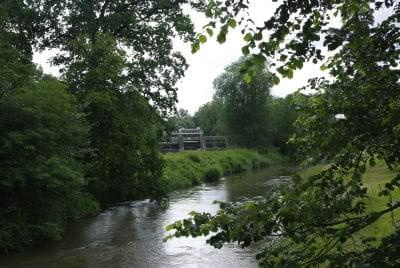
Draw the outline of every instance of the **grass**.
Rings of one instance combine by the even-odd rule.
[[[216,180],[220,177],[262,167],[266,167],[282,163],[284,159],[278,151],[274,149],[269,150],[265,155],[252,150],[242,149],[228,149],[226,150],[202,151],[186,151],[178,153],[168,153],[164,155],[163,183],[166,185],[167,191],[171,191],[192,186],[197,185],[203,182]]]
[[[211,167],[206,169],[203,175],[203,180],[207,182],[215,181],[222,177],[222,169],[217,166],[215,167]]]
[[[378,194],[384,187],[385,183],[389,182],[393,178],[397,172],[389,170],[382,162],[374,167],[369,169],[363,178],[363,182],[368,189],[369,198],[365,199],[367,208],[369,212],[380,211],[386,208],[388,203],[392,200],[400,200],[400,192],[398,188],[397,188],[391,193],[391,197],[387,196],[378,196]],[[377,237],[378,241],[382,238],[394,232],[395,228],[396,221],[400,219],[400,210],[396,210],[391,214],[386,214],[381,217],[378,221],[371,225],[367,227],[359,233],[360,235]]]
[[[369,167],[363,177],[364,186],[368,189],[368,198],[365,199],[366,206],[368,212],[377,212],[387,208],[387,204],[391,200],[400,200],[400,190],[397,188],[392,192],[391,197],[385,196],[379,196],[378,194],[384,187],[385,183],[389,182],[393,178],[394,178],[398,171],[394,170],[389,170],[383,162],[379,162],[373,167]],[[376,222],[359,231],[356,235],[356,240],[360,240],[364,237],[374,237],[377,239],[375,245],[380,243],[381,239],[389,235],[395,231],[395,225],[400,226],[399,220],[400,218],[400,209],[393,211],[393,214],[388,213],[379,218]],[[305,177],[310,176],[319,172],[328,167],[327,165],[319,165],[304,170],[299,174]],[[354,244],[350,242],[349,243],[348,247],[363,246],[358,243]]]

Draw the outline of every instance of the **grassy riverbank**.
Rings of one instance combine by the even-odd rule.
[[[179,189],[196,185],[206,181],[212,181],[224,176],[241,172],[257,168],[270,166],[279,164],[283,162],[283,158],[277,150],[271,150],[266,154],[261,154],[255,151],[244,149],[227,149],[229,150],[207,151],[189,151],[177,153],[169,153],[164,155],[164,159],[165,163],[163,173],[163,181],[168,191]]]
[[[363,177],[363,182],[366,188],[368,188],[368,198],[365,200],[367,208],[369,212],[380,211],[387,208],[387,203],[390,202],[390,197],[386,196],[379,196],[378,194],[384,187],[385,183],[389,182],[396,175],[397,171],[388,169],[383,162],[379,162],[373,167],[369,167]],[[381,239],[395,231],[395,226],[400,219],[400,211],[396,210],[391,214],[386,214],[374,223],[358,232],[357,235],[361,240],[362,237],[371,236],[377,238],[376,245],[379,245]],[[323,170],[328,166],[324,165],[310,167],[299,174],[305,176],[309,176]],[[400,200],[400,191],[396,190],[392,192],[391,198],[393,201]],[[356,246],[361,248],[362,244],[350,244],[347,246],[352,247]]]

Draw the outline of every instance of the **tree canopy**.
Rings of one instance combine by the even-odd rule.
[[[223,106],[222,115],[226,133],[233,144],[243,147],[253,147],[268,144],[269,133],[268,132],[269,126],[267,105],[270,95],[269,93],[271,81],[270,75],[266,70],[263,64],[254,69],[253,79],[247,84],[243,79],[243,74],[239,71],[245,59],[242,59],[226,67],[224,73],[214,80],[215,98],[221,102]]]
[[[223,105],[220,100],[215,99],[203,105],[202,105],[194,115],[194,120],[197,126],[201,127],[205,134],[212,136],[225,135],[223,116]]]
[[[106,74],[107,67],[103,65],[101,51],[92,51],[91,48],[100,48],[104,43],[104,38],[109,39],[113,51],[119,53],[124,63],[124,72],[118,74],[125,79],[125,89],[130,88],[140,92],[147,98],[152,100],[154,105],[162,109],[172,108],[176,101],[176,90],[175,85],[178,79],[182,77],[187,66],[184,58],[173,49],[172,42],[173,37],[180,37],[187,41],[192,40],[193,36],[193,26],[189,17],[183,13],[181,6],[187,1],[137,1],[133,0],[119,1],[112,0],[92,1],[77,1],[27,1],[27,6],[38,16],[38,23],[34,30],[38,37],[37,41],[39,48],[56,48],[61,50],[58,56],[54,58],[54,63],[65,65],[67,71],[75,62],[83,60],[88,64],[97,67]],[[82,53],[76,53],[78,48]],[[82,87],[75,90],[85,90]]]
[[[53,78],[44,77],[40,81],[32,82],[0,99],[0,179],[0,193],[1,197],[0,206],[0,242],[0,252],[5,252],[24,249],[38,241],[46,238],[59,239],[67,219],[88,215],[96,212],[98,208],[97,204],[88,194],[83,192],[86,183],[85,170],[82,159],[88,144],[88,125],[83,115],[77,108],[75,98],[66,92],[66,85]]]
[[[0,85],[1,89],[0,94],[5,94],[10,91],[25,84],[32,76],[34,72],[34,66],[31,61],[32,55],[32,49],[31,44],[32,34],[29,27],[29,15],[22,9],[18,1],[7,1],[2,2],[0,6],[0,67]]]
[[[65,224],[70,218],[81,217],[98,211],[98,200],[103,207],[115,202],[140,198],[161,198],[165,195],[161,179],[162,164],[158,143],[160,136],[161,116],[173,109],[176,102],[176,81],[182,77],[187,66],[184,57],[173,49],[172,40],[176,37],[190,42],[194,36],[192,21],[184,14],[182,5],[189,1],[170,1],[104,0],[100,1],[72,0],[63,1],[5,0],[0,3],[0,130],[0,182],[1,202],[0,253],[21,250],[45,238],[59,238]],[[59,79],[44,76],[32,62],[33,50],[55,49],[58,53],[51,62],[60,68],[62,75]],[[192,5],[201,8],[201,2],[193,1]]]
[[[253,148],[264,152],[273,147],[277,147],[285,154],[289,153],[291,147],[287,143],[294,131],[293,123],[297,118],[298,114],[293,101],[294,97],[292,94],[284,98],[277,97],[270,94],[270,89],[272,85],[272,75],[263,64],[255,67],[251,81],[245,82],[240,68],[247,58],[242,58],[226,67],[223,73],[214,80],[214,93],[213,100],[200,107],[193,117],[194,124],[203,129],[206,135],[220,135],[227,136],[231,145],[235,146]]]

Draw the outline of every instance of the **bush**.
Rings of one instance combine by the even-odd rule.
[[[97,202],[81,190],[85,188],[84,167],[81,162],[87,141],[88,126],[85,121],[83,114],[78,111],[74,98],[65,91],[63,84],[53,79],[48,78],[15,91],[0,99],[0,213],[0,254],[29,248],[32,244],[45,239],[60,239],[65,223],[72,218],[93,214],[98,211]]]
[[[88,186],[89,190],[103,206],[123,201],[148,198],[156,199],[164,196],[160,179],[162,174],[162,160],[159,152],[158,135],[159,120],[158,116],[148,104],[145,98],[135,92],[127,92],[123,94],[116,94],[104,91],[96,92],[86,94],[87,101],[86,110],[88,120],[91,124],[90,135],[90,145],[94,150],[87,158],[89,167],[88,174],[91,179]]]
[[[165,191],[170,191],[195,185],[205,181],[211,181],[223,176],[257,168],[279,164],[284,160],[279,154],[278,150],[270,150],[268,154],[264,155],[252,150],[242,149],[229,149],[225,150],[203,151],[197,151],[163,154],[164,162],[163,174],[162,178]]]
[[[192,161],[196,163],[199,163],[201,160],[198,154],[192,153],[188,153],[187,155],[187,159],[188,158]]]
[[[222,175],[223,174],[221,168],[215,167],[209,167],[211,168],[207,168],[204,173],[203,178],[204,181],[209,182],[218,180]]]

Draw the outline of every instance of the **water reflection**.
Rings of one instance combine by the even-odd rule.
[[[274,186],[285,181],[290,170],[286,168],[275,168],[264,170],[254,171],[229,177],[218,182],[199,186],[192,189],[180,191],[173,194],[170,200],[170,206],[166,209],[160,209],[155,204],[148,201],[137,201],[120,205],[109,209],[96,217],[91,219],[80,220],[69,225],[63,240],[57,242],[53,242],[29,252],[0,258],[0,267],[184,267],[256,267],[255,255],[258,249],[252,248],[243,250],[235,245],[226,245],[219,251],[206,244],[204,238],[179,238],[163,243],[162,239],[166,234],[165,227],[174,221],[188,216],[189,212],[194,210],[215,213],[219,207],[213,203],[214,200],[227,201],[238,201],[251,197],[268,194]]]

